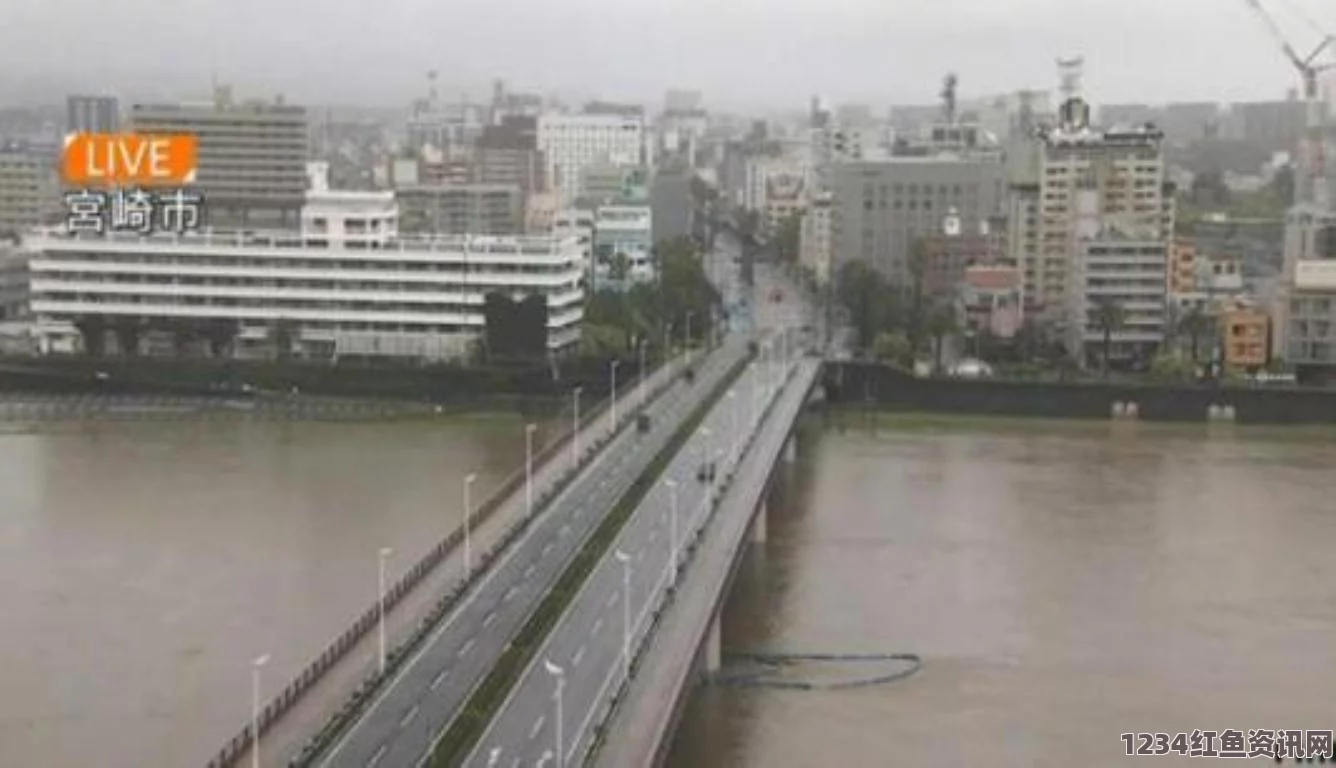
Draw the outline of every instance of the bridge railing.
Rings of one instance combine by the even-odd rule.
[[[628,665],[629,675],[623,675],[608,697],[601,714],[591,725],[590,737],[576,764],[585,765],[599,752],[606,738],[608,725],[616,716],[650,649],[655,635],[667,610],[676,598],[677,588],[668,585],[659,595],[657,604],[646,618],[649,624],[637,639]],[[749,450],[762,433],[765,422],[782,400],[787,386],[798,368],[792,365],[785,373],[784,378],[751,427],[735,462],[705,502],[709,505],[705,519],[692,531],[687,531],[681,544],[681,561],[678,567],[679,572],[686,570],[697,556],[700,543],[714,519],[720,503],[729,489]],[[575,738],[585,738],[583,732]]]
[[[262,736],[293,706],[377,626],[382,604],[378,600],[359,616],[261,709],[256,725]],[[424,616],[410,636],[387,654],[386,675],[392,674],[400,660],[427,635],[428,631],[453,609],[456,603],[524,529],[531,519],[529,514],[521,516],[476,562],[464,579],[456,583]],[[445,536],[388,588],[384,598],[384,612],[389,613],[462,542],[463,530],[461,526]],[[377,671],[362,681],[330,720],[308,743],[293,762],[298,763],[348,722],[383,678]],[[533,466],[540,467],[568,447],[575,434],[599,422],[609,411],[611,399],[607,397],[580,417],[578,426],[563,431],[537,450]],[[562,474],[550,489],[535,496],[534,514],[538,513],[549,499],[563,491],[584,466],[588,458],[595,455],[634,419],[621,417],[614,430],[583,447],[578,464]],[[521,466],[504,479],[470,516],[468,526],[473,530],[488,521],[525,482],[525,468]],[[235,762],[253,743],[252,723],[248,723],[226,743],[207,764],[208,768],[224,768]],[[645,376],[646,381],[663,374],[666,379],[644,396],[647,404],[676,382],[686,367],[673,358]],[[633,375],[622,397],[630,400],[642,380]],[[626,408],[627,417],[635,415],[637,407]]]

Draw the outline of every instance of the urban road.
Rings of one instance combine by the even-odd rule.
[[[383,688],[361,716],[314,763],[320,766],[337,767],[409,766],[426,764],[437,741],[468,696],[493,666],[509,641],[525,622],[578,549],[708,392],[714,389],[725,373],[745,355],[745,340],[734,338],[709,355],[698,369],[694,384],[682,383],[660,396],[652,408],[653,427],[647,435],[626,429],[553,501],[466,596],[463,603],[436,629]]]
[[[715,403],[702,425],[672,460],[663,477],[643,499],[614,542],[614,549],[600,561],[512,690],[465,764],[471,768],[575,764],[595,733],[593,728],[610,695],[624,681],[625,667],[644,634],[652,630],[653,611],[676,580],[686,547],[693,542],[710,513],[712,497],[744,450],[748,440],[792,363],[792,353],[787,364],[775,354],[776,343],[769,354],[743,372],[726,396]],[[713,477],[699,473],[708,462],[716,465]],[[554,699],[560,696],[560,713]]]

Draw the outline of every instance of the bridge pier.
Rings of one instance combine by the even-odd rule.
[[[721,615],[717,612],[711,621],[702,652],[702,672],[704,677],[708,678],[716,674],[720,670],[722,661],[722,628]]]
[[[768,500],[762,500],[754,515],[752,523],[750,527],[750,539],[753,544],[764,544],[767,538]]]

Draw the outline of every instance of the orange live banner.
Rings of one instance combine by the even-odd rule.
[[[152,187],[189,185],[195,181],[198,163],[198,139],[195,135],[175,134],[104,133],[79,133],[66,136],[62,160],[62,175],[67,184],[84,187]]]

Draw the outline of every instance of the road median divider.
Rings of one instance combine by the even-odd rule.
[[[438,741],[431,757],[431,766],[456,766],[465,760],[548,635],[597,565],[605,556],[626,522],[665,469],[750,361],[749,354],[730,368],[678,429],[593,532],[568,564],[537,608],[512,639],[485,678],[477,685]]]

